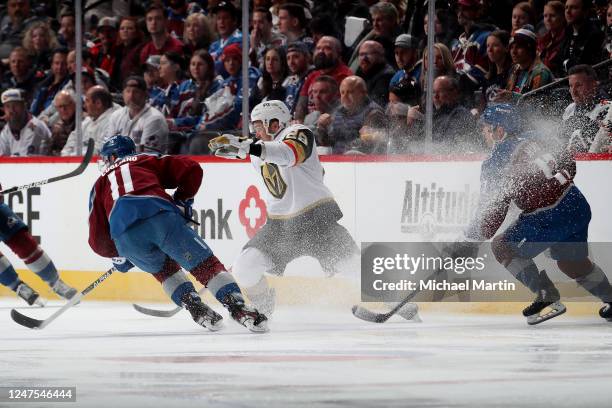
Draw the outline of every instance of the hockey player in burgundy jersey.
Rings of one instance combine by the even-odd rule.
[[[187,309],[197,323],[211,330],[221,329],[222,317],[202,302],[193,285],[182,271],[181,267],[187,270],[215,296],[229,311],[233,319],[255,332],[267,331],[267,320],[265,316],[245,304],[240,289],[233,278],[207,245],[188,224],[194,197],[200,187],[203,171],[198,163],[186,157],[178,156],[163,156],[156,154],[137,154],[133,140],[126,136],[117,135],[106,141],[100,151],[106,167],[92,189],[90,197],[89,244],[96,253],[104,257],[113,258],[114,265],[120,272],[127,272],[135,265],[154,276],[162,285],[165,291],[176,304]],[[173,196],[166,193],[165,189],[176,189]]]
[[[521,139],[508,135],[518,120],[512,108],[502,105],[488,108],[483,115],[486,132],[496,135],[499,140],[488,163],[484,162],[482,179],[486,193],[482,195],[477,219],[470,227],[467,235],[476,240],[485,240],[494,236],[502,224],[512,201],[522,211],[518,218],[504,231],[493,238],[492,249],[496,259],[502,264],[522,283],[537,295],[535,302],[523,311],[529,324],[537,324],[565,312],[565,306],[559,302],[560,294],[544,271],[540,272],[532,259],[548,248],[561,271],[604,302],[604,306],[600,311],[601,318],[612,319],[612,288],[604,272],[589,259],[587,240],[591,213],[589,204],[578,188],[572,183],[577,170],[575,160],[565,146],[557,146],[549,140],[542,140],[531,134]],[[491,159],[496,157],[498,162],[494,166]],[[496,184],[491,188],[487,188],[486,184]],[[551,311],[542,313],[549,306]]]
[[[69,299],[77,293],[75,289],[67,285],[61,280],[51,259],[34,239],[21,219],[2,201],[4,196],[0,195],[0,241],[4,242],[19,258],[23,260],[26,266],[43,280],[61,297]],[[44,305],[44,301],[37,292],[19,278],[15,270],[7,258],[0,252],[0,283],[14,291],[29,304]]]

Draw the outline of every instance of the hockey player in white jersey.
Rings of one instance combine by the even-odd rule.
[[[243,159],[250,155],[252,164],[263,179],[267,190],[264,194],[268,210],[268,222],[244,247],[233,268],[233,273],[257,308],[264,313],[272,312],[274,303],[274,291],[268,286],[264,273],[283,275],[287,263],[301,256],[311,256],[318,260],[328,277],[345,271],[354,275],[359,272],[359,256],[358,247],[346,229],[337,222],[343,215],[331,192],[323,182],[324,171],[315,149],[314,135],[307,127],[299,124],[289,125],[292,116],[283,101],[272,100],[261,103],[254,108],[251,115],[251,125],[258,139],[246,139],[231,135],[224,135],[211,140],[209,147],[217,156],[229,158]]]

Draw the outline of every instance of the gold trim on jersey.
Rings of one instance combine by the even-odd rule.
[[[304,162],[307,158],[306,150],[303,143],[290,139],[286,139],[282,141],[289,145],[293,148],[297,155],[295,165],[299,164]]]
[[[278,199],[282,199],[285,194],[287,189],[287,185],[282,176],[279,169],[278,165],[271,163],[264,162],[261,166],[261,174],[265,185],[272,196]]]
[[[268,219],[281,220],[286,220],[304,214],[304,213],[324,204],[335,201],[334,197],[326,197],[311,204],[305,207],[298,212],[286,215],[274,215],[268,214]]]

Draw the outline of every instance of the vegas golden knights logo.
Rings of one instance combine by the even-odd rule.
[[[275,198],[280,199],[285,195],[287,189],[287,185],[281,176],[280,171],[277,165],[269,163],[264,163],[261,167],[261,171],[264,182],[266,186],[269,191]]]

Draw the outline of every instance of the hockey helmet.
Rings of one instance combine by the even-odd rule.
[[[106,140],[101,148],[100,155],[106,166],[112,164],[115,160],[136,154],[136,147],[134,141],[129,136],[115,135]]]
[[[514,106],[510,104],[495,104],[487,107],[483,112],[480,118],[480,123],[484,125],[489,125],[494,128],[499,127],[503,128],[506,133],[511,134],[517,133],[519,129],[519,117]]]
[[[256,132],[252,124],[256,122],[261,121],[266,132],[272,135],[274,135],[289,125],[292,118],[291,114],[285,103],[279,100],[269,100],[261,103],[255,106],[251,114],[250,129],[252,133]],[[278,120],[279,129],[275,132],[269,132],[269,126],[273,120]]]

